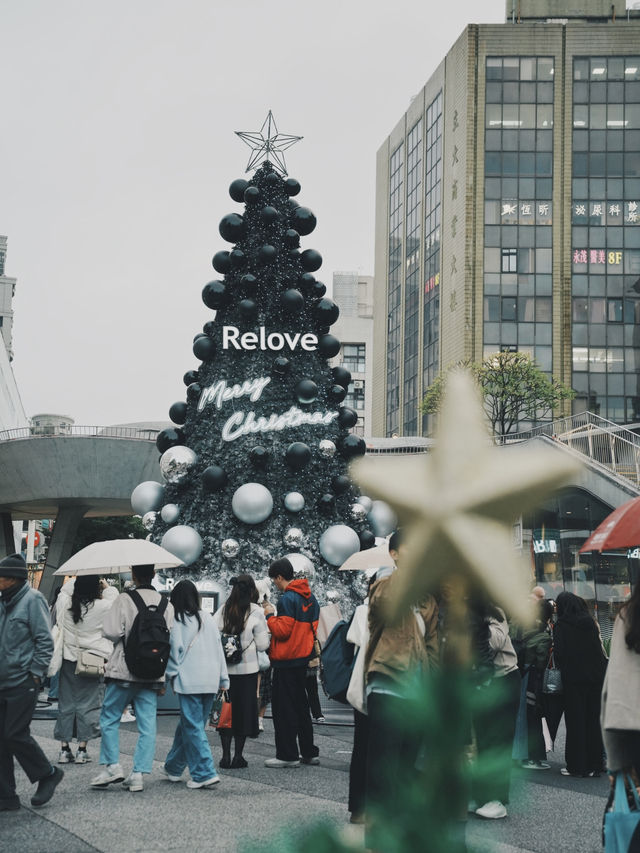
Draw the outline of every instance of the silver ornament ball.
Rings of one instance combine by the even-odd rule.
[[[182,561],[185,566],[189,566],[199,558],[203,548],[203,542],[198,532],[192,527],[185,525],[177,525],[166,532],[162,538],[161,542],[161,546],[173,554]]]
[[[240,550],[240,545],[237,540],[230,538],[222,541],[221,546],[221,551],[223,556],[227,559],[231,559],[235,558],[238,554]]]
[[[350,511],[351,517],[354,521],[359,523],[365,521],[367,516],[367,512],[364,506],[361,503],[357,502],[353,504]]]
[[[336,446],[334,442],[328,439],[324,439],[319,442],[319,450],[321,455],[325,458],[331,458],[335,455],[336,451]]]
[[[340,566],[353,554],[360,550],[360,541],[357,533],[349,526],[342,524],[329,526],[320,537],[319,542],[320,553],[329,564],[335,566]]]
[[[326,592],[326,596],[329,601],[336,601],[339,597],[339,593],[336,589],[331,589]]]
[[[168,524],[173,524],[178,518],[180,513],[180,509],[178,505],[174,504],[167,504],[162,507],[160,514],[163,521]]]
[[[284,501],[284,505],[287,510],[291,512],[299,512],[305,507],[305,500],[302,494],[298,492],[290,492],[285,495]]]
[[[295,577],[304,577],[313,582],[315,575],[315,569],[311,559],[300,553],[289,553],[284,556],[292,563]]]
[[[156,520],[157,513],[153,511],[149,511],[143,515],[142,520],[142,524],[144,528],[148,531],[152,530]]]
[[[143,516],[148,512],[160,510],[164,497],[164,486],[158,482],[152,481],[146,481],[139,484],[133,491],[131,495],[131,505],[135,514]]]
[[[269,517],[273,508],[273,498],[269,490],[260,483],[247,483],[236,490],[232,498],[232,511],[239,520],[249,524],[257,524]]]
[[[178,484],[184,481],[190,473],[197,461],[197,456],[194,451],[183,445],[179,445],[170,448],[163,453],[160,460],[160,468],[162,475],[167,482],[171,484]]]
[[[283,539],[284,543],[288,548],[297,549],[301,547],[303,543],[304,535],[302,530],[298,528],[290,528],[285,532]]]
[[[373,501],[368,497],[363,495],[357,498],[357,503],[361,504],[365,509],[366,513],[370,513],[373,503]]]
[[[371,525],[373,532],[376,537],[387,537],[397,528],[397,517],[389,505],[379,499],[373,502],[372,507],[368,514],[368,519]]]

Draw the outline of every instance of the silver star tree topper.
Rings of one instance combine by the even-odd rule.
[[[252,151],[246,170],[247,172],[255,168],[262,162],[268,162],[279,172],[283,175],[287,174],[286,164],[283,152],[304,137],[280,133],[277,126],[271,110],[270,110],[259,132],[235,132],[251,149]]]

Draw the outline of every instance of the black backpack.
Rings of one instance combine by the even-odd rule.
[[[146,605],[143,598],[137,590],[128,591],[138,611],[129,634],[124,644],[125,661],[130,672],[135,676],[142,679],[157,680],[163,676],[168,663],[170,651],[170,635],[164,616],[167,606],[167,599],[163,595],[159,604]]]
[[[351,621],[341,620],[335,625],[322,648],[321,655],[320,677],[323,689],[327,697],[347,705],[346,695],[355,662],[355,646],[346,640]]]

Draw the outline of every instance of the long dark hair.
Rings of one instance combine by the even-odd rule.
[[[200,597],[196,586],[192,581],[185,579],[177,583],[170,594],[170,600],[173,607],[176,620],[184,624],[186,620],[186,616],[194,616],[198,621],[198,631],[202,625],[200,614]]]
[[[231,591],[223,609],[223,632],[229,634],[242,634],[251,603],[258,603],[258,591],[252,576],[247,574],[241,574],[231,580]]]
[[[556,603],[558,620],[573,622],[577,621],[585,616],[591,616],[587,605],[583,598],[567,591],[563,591],[557,596]]]
[[[101,597],[100,577],[96,575],[76,576],[72,595],[70,608],[74,624],[78,623],[84,618],[93,602]]]
[[[621,615],[623,616],[626,628],[625,638],[627,646],[630,650],[640,653],[640,581],[638,581],[630,597],[623,607]]]

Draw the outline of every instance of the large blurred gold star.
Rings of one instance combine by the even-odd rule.
[[[478,391],[469,373],[457,372],[450,376],[439,420],[434,449],[424,456],[364,458],[353,464],[353,473],[365,493],[386,501],[394,510],[404,531],[407,548],[406,563],[397,579],[395,609],[397,615],[426,594],[435,591],[447,577],[462,579],[467,589],[484,590],[492,601],[523,622],[529,619],[528,596],[531,570],[519,556],[513,545],[513,524],[523,511],[535,507],[547,495],[567,482],[579,469],[578,463],[560,450],[552,447],[519,446],[499,449],[491,440]]]
[[[264,161],[271,163],[282,175],[287,174],[286,164],[283,152],[304,137],[280,133],[272,113],[270,109],[260,132],[235,132],[252,150],[246,171],[250,171]]]

